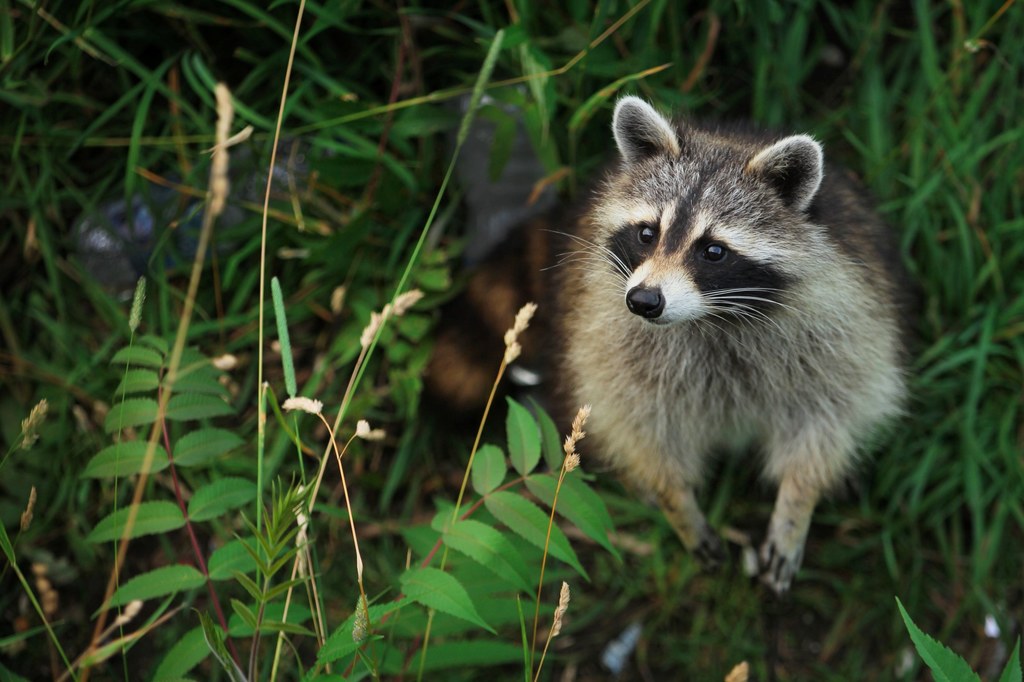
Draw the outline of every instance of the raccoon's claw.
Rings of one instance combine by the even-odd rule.
[[[692,554],[702,569],[707,572],[713,571],[719,568],[726,559],[727,555],[721,538],[709,527],[705,527],[701,535],[697,546],[692,549]]]
[[[789,589],[802,561],[803,550],[802,546],[789,553],[782,552],[773,540],[767,540],[761,549],[760,558],[761,564],[760,581],[779,596],[785,594]]]

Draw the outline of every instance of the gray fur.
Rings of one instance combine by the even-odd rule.
[[[900,412],[904,396],[900,298],[901,274],[882,251],[889,240],[888,229],[840,173],[823,173],[820,145],[807,136],[776,137],[668,121],[640,99],[624,98],[616,108],[613,132],[624,161],[606,177],[576,226],[574,238],[583,255],[560,270],[559,294],[566,327],[565,378],[574,404],[591,403],[594,409],[587,427],[608,462],[640,489],[654,494],[686,546],[700,556],[719,556],[721,548],[696,504],[694,492],[703,483],[708,455],[723,448],[760,450],[764,477],[779,486],[779,495],[762,552],[763,580],[778,593],[786,590],[800,563],[812,511],[819,498],[851,472],[868,437]],[[782,291],[723,293],[718,303],[694,285],[694,250],[701,239],[722,243],[754,265],[779,274],[787,284]],[[631,269],[614,252],[614,235],[633,223],[660,226],[659,244]],[[634,286],[655,287],[666,296],[665,314],[652,321],[631,313],[625,304],[625,293]],[[778,183],[778,173],[796,174],[796,181]]]

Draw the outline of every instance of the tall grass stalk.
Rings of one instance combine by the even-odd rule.
[[[553,496],[546,534],[536,595],[533,629],[530,645],[530,666],[532,670],[533,658],[536,647],[536,641],[539,621],[541,598],[545,572],[554,520],[559,494],[566,475],[574,470],[579,466],[580,458],[576,450],[577,443],[584,438],[586,434],[583,428],[590,413],[590,405],[584,405],[578,412],[573,422],[570,434],[566,438],[564,444],[564,456]],[[538,664],[534,680],[539,675],[543,660]],[[547,650],[547,644],[545,644],[545,655]]]
[[[213,151],[207,207],[204,213],[188,286],[164,382],[159,393],[157,415],[150,432],[141,469],[136,480],[131,503],[103,601],[87,651],[94,650],[98,645],[105,626],[110,602],[126,558],[131,535],[146,486],[169,403],[179,371],[207,251],[210,241],[214,222],[224,207],[228,190],[227,180],[228,164],[228,133],[234,113],[227,85],[218,84],[216,89],[217,101],[217,131],[218,145]],[[222,628],[226,633],[227,623],[215,592],[211,589],[212,601]],[[236,662],[240,659],[230,638],[228,642]],[[89,675],[89,666],[82,669],[82,681],[87,682]]]

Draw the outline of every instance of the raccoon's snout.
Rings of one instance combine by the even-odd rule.
[[[626,296],[627,307],[633,313],[648,319],[658,318],[665,309],[665,299],[660,288],[648,288],[641,286],[636,286],[629,290]]]

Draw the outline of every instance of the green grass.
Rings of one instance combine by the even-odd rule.
[[[804,568],[789,601],[777,605],[731,565],[718,575],[699,575],[660,517],[604,476],[599,484],[620,532],[634,542],[619,562],[593,543],[574,543],[592,580],[575,579],[567,626],[544,667],[552,680],[570,665],[599,676],[599,651],[631,621],[642,622],[643,635],[628,677],[720,679],[740,660],[749,660],[756,678],[840,680],[920,679],[920,662],[900,677],[894,672],[911,646],[892,596],[898,596],[915,621],[990,676],[998,646],[981,632],[986,614],[1000,623],[1007,648],[1024,612],[1024,474],[1021,387],[1024,383],[1024,89],[1024,12],[1014,2],[712,2],[686,9],[681,2],[574,2],[555,10],[513,1],[462,3],[452,12],[416,3],[306,2],[277,159],[294,168],[295,188],[277,177],[267,237],[268,274],[281,282],[299,394],[322,399],[334,415],[356,359],[362,329],[404,278],[427,294],[413,312],[384,330],[341,430],[350,434],[358,417],[388,429],[385,444],[355,441],[346,458],[370,598],[395,588],[420,524],[456,494],[470,444],[437,434],[446,424],[418,422],[421,381],[439,308],[457,280],[461,209],[457,187],[439,195],[461,116],[449,104],[471,91],[498,30],[504,37],[487,93],[521,107],[548,173],[569,169],[559,189],[572,201],[608,158],[610,105],[619,92],[635,92],[668,109],[812,132],[869,186],[900,239],[921,300],[908,411],[846,494],[823,504],[816,515]],[[0,0],[0,302],[0,450],[8,452],[33,404],[46,397],[51,409],[39,444],[10,454],[0,470],[0,516],[28,582],[31,562],[45,563],[61,599],[53,631],[71,660],[85,650],[114,556],[113,546],[85,539],[100,518],[128,502],[132,485],[79,477],[89,459],[112,442],[102,426],[125,368],[109,361],[129,341],[129,301],[138,273],[150,280],[139,332],[171,340],[178,330],[213,140],[213,83],[225,79],[236,98],[236,128],[253,125],[252,139],[233,149],[231,209],[216,226],[187,341],[209,356],[233,353],[241,361],[224,386],[238,417],[209,420],[248,443],[210,466],[179,471],[187,491],[230,477],[255,479],[260,206],[297,3],[140,1],[98,2]],[[96,282],[76,246],[75,223],[120,199],[160,198],[152,178],[174,189],[153,210],[172,223],[113,288]],[[325,525],[315,543],[330,627],[338,626],[356,604],[346,517],[334,479],[320,493]],[[768,518],[771,496],[741,462],[724,462],[705,500],[713,523],[758,531]],[[31,680],[51,676],[47,636],[14,571],[0,574],[0,622],[30,627],[22,654],[0,654],[0,664]],[[188,608],[161,622],[98,680],[149,672],[198,622]],[[299,479],[317,468],[271,416],[262,481]],[[131,573],[193,560],[188,536],[172,532],[133,540],[127,563]],[[222,543],[244,529],[235,513],[202,524],[200,541]],[[267,341],[263,376],[278,397],[286,396],[279,354]],[[145,499],[173,500],[166,472],[152,475]],[[33,524],[19,535],[18,523],[32,485],[39,489]],[[198,588],[174,603],[209,610],[207,592]],[[501,629],[501,642],[519,643],[514,607]],[[413,259],[438,198],[434,228],[419,259]],[[323,441],[307,418],[299,430],[315,450]],[[423,631],[424,622],[404,608],[401,628]],[[434,636],[459,628],[439,617]],[[572,572],[548,567],[553,586]],[[497,674],[522,679],[515,665]],[[19,635],[2,625],[0,640]],[[171,422],[176,439],[187,427]]]

